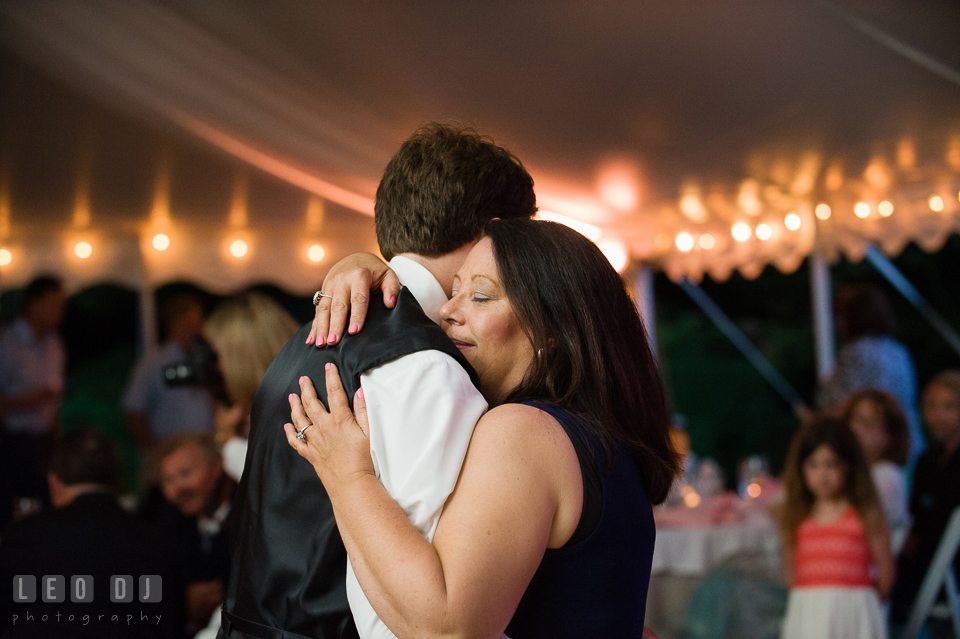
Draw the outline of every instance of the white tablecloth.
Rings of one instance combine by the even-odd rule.
[[[703,527],[658,527],[652,566],[652,575],[667,573],[684,576],[701,576],[730,556],[744,552],[762,558],[776,571],[778,565],[780,544],[776,525],[770,520],[766,519],[734,525],[715,525]]]

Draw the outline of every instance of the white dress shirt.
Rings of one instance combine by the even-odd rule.
[[[378,478],[424,537],[431,542],[445,501],[454,489],[475,424],[487,409],[487,404],[462,367],[449,355],[432,349],[406,355],[363,373],[361,377],[369,421],[371,454]],[[418,301],[426,315],[439,324],[441,306],[448,301],[443,289],[427,269],[412,260],[398,256],[390,260],[390,267]],[[348,599],[361,639],[384,639],[396,637],[378,617],[364,595],[348,559],[347,582]]]

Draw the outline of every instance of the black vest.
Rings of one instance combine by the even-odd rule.
[[[336,525],[330,501],[312,466],[288,445],[282,426],[290,421],[289,393],[299,393],[298,377],[305,375],[313,381],[319,397],[326,406],[325,363],[337,365],[350,403],[359,386],[361,373],[404,355],[424,350],[437,350],[448,354],[460,363],[479,389],[478,376],[441,329],[425,315],[410,290],[403,288],[393,311],[386,309],[379,297],[373,295],[364,327],[358,335],[346,336],[334,347],[317,348],[304,343],[311,326],[306,324],[284,347],[264,375],[252,406],[250,435],[245,467],[233,504],[232,553],[231,575],[224,606],[224,627],[221,636],[246,636],[274,639],[337,639],[357,636],[345,593],[346,553]]]

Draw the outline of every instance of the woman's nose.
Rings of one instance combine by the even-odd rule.
[[[440,314],[442,321],[450,323],[460,323],[458,319],[459,315],[459,305],[458,300],[459,296],[457,293],[441,307]]]

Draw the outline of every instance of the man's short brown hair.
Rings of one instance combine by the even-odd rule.
[[[437,257],[453,251],[478,238],[486,222],[495,218],[533,217],[537,210],[532,178],[518,159],[509,151],[472,129],[432,123],[422,127],[404,143],[388,164],[376,193],[375,226],[381,254],[388,260],[399,253],[412,253],[428,257]]]

